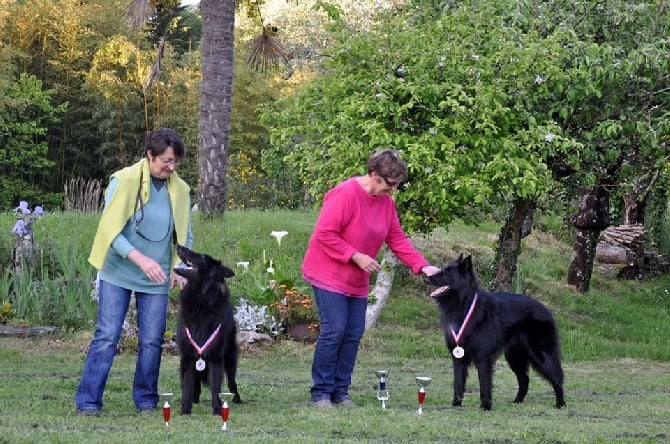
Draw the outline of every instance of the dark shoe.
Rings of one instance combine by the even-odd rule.
[[[323,409],[332,408],[333,406],[330,400],[326,398],[315,401],[312,402],[313,406],[318,409]]]
[[[347,398],[335,404],[339,407],[346,408],[353,408],[358,407],[353,402],[351,399]]]
[[[80,409],[78,408],[75,413],[79,416],[98,416],[100,415],[100,411],[95,409]]]

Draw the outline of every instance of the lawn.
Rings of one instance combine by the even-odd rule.
[[[310,369],[313,345],[280,339],[267,349],[243,351],[237,380],[244,405],[232,405],[227,431],[221,431],[221,418],[211,415],[208,391],[189,417],[178,415],[180,399],[177,356],[164,354],[159,386],[160,392],[171,392],[172,418],[168,428],[164,425],[160,411],[148,416],[135,413],[130,394],[135,355],[128,351],[117,356],[106,389],[104,410],[100,417],[80,417],[75,414],[74,395],[93,328],[63,331],[55,335],[29,339],[0,337],[0,443],[48,442],[53,443],[143,443],[203,441],[315,443],[332,442],[528,442],[575,443],[616,442],[627,443],[670,441],[670,308],[668,275],[643,281],[612,281],[595,273],[589,294],[574,294],[563,284],[571,247],[550,233],[536,232],[524,241],[520,262],[524,288],[551,308],[556,315],[562,339],[567,409],[554,409],[554,395],[549,385],[532,373],[529,393],[523,405],[512,404],[517,383],[503,360],[498,362],[494,379],[493,410],[485,413],[479,409],[477,371],[471,370],[463,408],[451,407],[451,363],[439,329],[437,309],[424,284],[401,267],[397,271],[391,296],[376,326],[363,339],[350,393],[358,408],[317,411],[309,403]],[[196,245],[232,265],[272,247],[271,230],[287,229],[290,233],[281,244],[294,258],[292,269],[297,267],[315,216],[311,213],[233,212],[218,220],[195,220]],[[489,222],[475,228],[457,224],[425,237],[415,236],[415,243],[434,263],[442,263],[460,252],[472,254],[481,275],[487,275],[498,225]],[[377,380],[374,370],[388,370],[387,385],[391,396],[384,411],[376,397]],[[432,377],[422,415],[417,415],[417,376]],[[56,244],[63,235],[54,234]]]

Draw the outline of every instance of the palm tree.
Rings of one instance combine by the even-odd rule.
[[[246,0],[201,0],[200,4],[202,20],[201,61],[202,79],[198,130],[199,134],[199,148],[198,152],[199,174],[198,194],[199,208],[206,217],[213,217],[224,212],[227,201],[227,181],[228,159],[231,125],[234,61],[234,36],[236,3],[242,3],[250,7]],[[262,34],[255,40],[250,53],[247,58],[247,63],[261,70],[267,70],[279,66],[278,60],[287,63],[288,55],[282,45],[272,37],[269,27],[264,27],[261,19]],[[153,11],[150,0],[133,0],[128,9],[127,17],[132,26],[139,28],[144,24],[149,14]],[[161,39],[155,64],[147,81],[147,87],[159,76],[161,60],[163,39]],[[158,5],[167,10],[177,7],[179,0],[161,0]],[[254,4],[260,17],[259,3]]]
[[[198,187],[199,207],[205,216],[211,217],[223,213],[227,200],[227,180],[228,158],[231,124],[233,80],[235,0],[201,0],[202,23],[201,60],[202,77],[199,124],[199,162],[200,182]]]

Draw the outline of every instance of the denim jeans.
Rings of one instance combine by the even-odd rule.
[[[76,394],[76,409],[95,410],[102,410],[104,390],[117,348],[125,316],[129,306],[132,291],[100,280],[99,299],[96,330],[87,355],[82,376]],[[167,305],[168,299],[167,294],[135,293],[138,328],[138,352],[132,391],[133,401],[137,409],[156,408],[158,401],[158,380],[164,334],[166,326]]]
[[[361,338],[365,329],[365,319],[367,304],[367,298],[359,298],[349,297],[342,294],[313,287],[320,320],[320,330],[316,344],[312,366],[312,373],[313,385],[310,390],[312,402],[327,398],[336,404],[349,398],[348,392]]]

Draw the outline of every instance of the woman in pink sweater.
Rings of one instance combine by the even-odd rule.
[[[431,265],[413,246],[401,227],[394,202],[390,194],[399,184],[407,179],[407,166],[395,150],[385,149],[374,154],[368,159],[366,175],[351,178],[335,186],[326,195],[303,261],[302,268],[304,279],[312,285],[321,323],[312,365],[311,400],[316,408],[328,408],[334,404],[344,407],[355,407],[348,394],[360,340],[364,332],[367,303],[371,273],[381,271],[376,258],[384,242],[396,256],[416,274],[432,275],[440,270]]]

